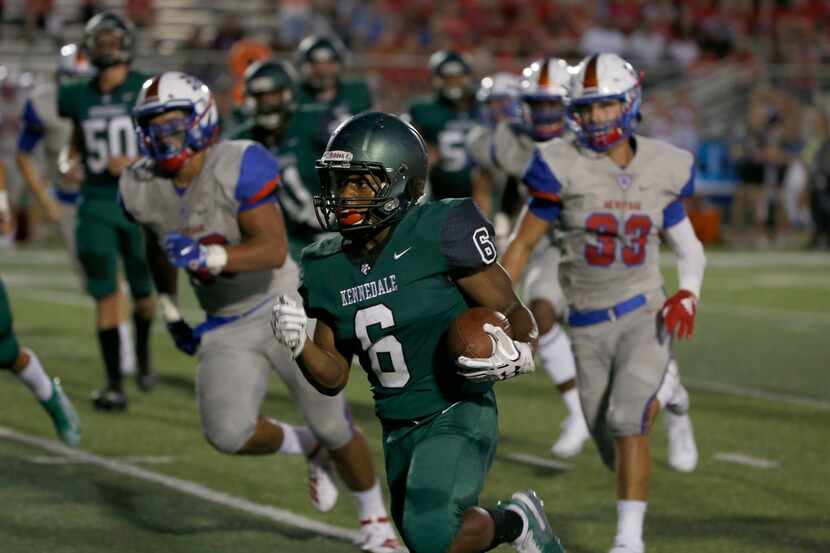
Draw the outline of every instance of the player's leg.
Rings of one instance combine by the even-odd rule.
[[[312,502],[318,510],[326,511],[332,508],[337,498],[336,488],[331,480],[330,470],[333,465],[341,479],[352,493],[356,501],[361,529],[361,547],[370,551],[393,551],[399,546],[388,518],[379,482],[375,473],[368,445],[360,429],[353,425],[343,393],[330,397],[322,395],[309,384],[287,350],[268,336],[267,325],[261,325],[266,351],[274,369],[281,377],[298,406],[311,433],[320,445],[313,451],[303,451],[309,458],[309,480]]]
[[[560,323],[567,308],[566,301],[560,285],[558,267],[561,257],[558,250],[545,241],[543,250],[536,252],[528,271],[528,277],[525,281],[524,296],[537,322],[540,334],[538,352],[538,358],[558,389],[568,411],[568,417],[563,421],[561,434],[550,450],[553,454],[565,458],[574,456],[579,453],[590,436],[580,404],[576,384],[576,368],[570,340],[565,330]]]
[[[119,290],[119,310],[120,320],[118,327],[120,342],[121,369],[123,375],[131,375],[136,373],[136,361],[135,344],[133,340],[132,328],[129,322],[129,318],[128,313],[130,308],[129,287],[126,281],[119,275],[118,292]]]
[[[122,378],[120,366],[120,337],[118,331],[119,313],[117,275],[117,260],[118,244],[117,229],[112,224],[93,217],[79,216],[76,231],[78,257],[84,272],[87,292],[93,297],[96,303],[96,328],[107,379],[106,386],[92,395],[93,403],[96,408],[105,411],[126,409],[127,401],[122,386]]]
[[[644,551],[643,528],[651,476],[651,457],[649,443],[649,434],[652,423],[660,408],[660,404],[656,397],[666,375],[670,359],[670,344],[668,340],[662,340],[656,329],[655,320],[664,300],[663,294],[654,294],[649,297],[646,306],[614,323],[614,330],[618,337],[614,362],[615,372],[610,399],[615,408],[608,413],[608,425],[615,438],[617,450],[617,495],[618,523],[613,552],[638,553]]]
[[[405,490],[400,528],[408,547],[412,553],[445,551],[449,553],[476,553],[489,550],[503,543],[513,543],[520,552],[561,553],[561,549],[551,530],[540,501],[532,491],[518,492],[509,500],[491,508],[477,507],[480,493],[494,457],[498,438],[497,411],[493,394],[487,394],[476,399],[459,402],[427,423],[425,427],[413,430],[415,444],[412,449]]]
[[[135,356],[138,368],[137,375],[137,384],[142,391],[149,391],[156,382],[157,376],[152,366],[149,344],[152,324],[155,312],[155,305],[152,293],[152,284],[149,266],[146,260],[144,236],[140,227],[132,223],[126,223],[120,234],[120,250],[123,254],[125,276],[130,288],[134,303],[133,324],[135,331]]]
[[[0,280],[0,369],[10,369],[33,393],[50,416],[52,420],[59,437],[67,444],[74,447],[80,442],[81,434],[80,422],[76,412],[61,387],[58,379],[52,379],[48,376],[35,353],[25,348],[21,349],[13,331],[11,311],[3,282]]]

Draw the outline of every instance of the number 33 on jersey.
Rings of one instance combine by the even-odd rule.
[[[308,315],[325,321],[334,331],[339,351],[357,355],[371,382],[378,416],[382,419],[412,419],[442,410],[457,399],[463,385],[453,361],[443,348],[444,335],[451,321],[469,306],[449,276],[457,271],[473,271],[495,263],[497,252],[492,240],[493,230],[469,198],[427,203],[411,209],[393,230],[391,237],[374,260],[351,257],[344,252],[340,235],[305,248],[302,259],[303,279],[301,290]]]
[[[570,304],[579,310],[603,308],[636,295],[661,288],[663,283],[659,267],[660,230],[674,225],[685,217],[681,199],[692,195],[694,187],[693,156],[687,151],[638,135],[634,159],[623,170],[606,157],[596,158],[568,141],[555,141],[544,144],[536,150],[523,179],[530,189],[532,197],[529,208],[534,215],[549,221],[560,219],[563,235],[563,260],[560,273],[562,285]]]

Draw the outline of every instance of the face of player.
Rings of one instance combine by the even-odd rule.
[[[588,125],[600,125],[611,122],[621,117],[623,112],[623,105],[621,101],[614,99],[606,99],[588,103],[582,106],[578,107],[577,111],[581,120]]]
[[[494,123],[498,123],[510,117],[511,113],[514,108],[515,102],[512,98],[505,96],[490,99],[486,103],[488,109],[492,116]]]
[[[455,101],[461,100],[467,93],[469,89],[469,85],[470,77],[462,74],[444,77],[442,87],[444,95],[449,99]]]
[[[189,121],[186,113],[179,110],[172,110],[158,115],[150,119],[148,126],[149,133],[159,149],[165,152],[175,153],[180,151],[184,148],[186,139],[186,131],[189,125]]]
[[[284,89],[280,89],[259,94],[254,97],[256,105],[256,121],[258,125],[272,132],[277,132],[281,130],[285,123],[285,106],[289,99],[286,95],[291,93]]]
[[[310,64],[311,72],[311,80],[319,90],[330,90],[336,87],[341,65],[334,58],[326,60],[319,60],[315,61]]]
[[[564,132],[565,124],[564,120],[565,110],[563,102],[557,99],[549,99],[545,100],[539,100],[527,101],[531,129],[534,139],[539,140],[547,140],[559,136]]]
[[[347,176],[339,184],[335,193],[344,202],[337,210],[336,214],[342,226],[351,226],[363,223],[366,219],[370,202],[376,197],[383,184],[376,176],[366,173],[358,173]]]
[[[106,59],[116,57],[122,48],[123,33],[116,30],[102,30],[95,35],[94,45],[92,55],[92,59]]]

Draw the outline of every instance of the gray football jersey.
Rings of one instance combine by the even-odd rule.
[[[49,82],[38,86],[30,93],[29,100],[38,120],[42,123],[43,143],[44,148],[43,155],[43,176],[44,182],[58,184],[58,161],[61,151],[68,147],[72,129],[71,122],[64,118],[59,117],[57,110],[57,87],[55,83]]]
[[[536,149],[523,177],[531,192],[530,211],[545,220],[560,220],[562,257],[560,280],[570,305],[579,310],[606,308],[636,295],[660,289],[664,284],[659,266],[660,231],[677,223],[686,216],[681,199],[692,195],[694,188],[693,154],[658,140],[636,136],[636,155],[626,168],[620,168],[607,157],[578,147],[574,141],[557,140],[542,144]]]
[[[174,232],[189,236],[205,244],[239,244],[242,239],[238,218],[240,212],[263,203],[275,200],[274,191],[279,179],[279,169],[276,161],[260,144],[247,140],[221,141],[207,151],[203,168],[198,176],[182,194],[175,188],[172,180],[155,175],[150,169],[149,160],[138,162],[125,171],[119,181],[119,191],[123,206],[133,218],[153,231],[163,245],[165,235]],[[211,316],[230,316],[242,314],[284,291],[296,291],[298,287],[298,267],[289,254],[282,268],[238,273],[222,273],[214,277],[203,271],[191,274],[191,282],[201,307]]]

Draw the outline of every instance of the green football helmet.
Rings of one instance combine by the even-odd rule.
[[[346,62],[346,49],[342,42],[334,36],[310,35],[301,41],[297,49],[295,64],[299,69],[303,83],[318,91],[330,89],[337,85],[341,66]],[[321,66],[332,62],[337,65],[336,69]]]
[[[244,82],[246,101],[252,109],[256,126],[273,133],[278,132],[286,127],[297,108],[296,97],[297,78],[294,69],[287,63],[266,60],[252,64],[246,71],[244,75]]]
[[[429,68],[432,75],[432,84],[437,93],[451,101],[456,102],[467,96],[471,96],[474,91],[473,73],[471,65],[461,53],[451,50],[441,50],[434,53],[429,60]]]
[[[313,197],[317,216],[323,229],[348,234],[358,231],[379,230],[399,220],[422,196],[428,170],[428,161],[426,147],[423,139],[416,129],[395,115],[378,112],[367,112],[354,116],[344,122],[333,132],[323,156],[316,164],[322,191]],[[340,195],[340,189],[347,180],[362,175],[375,177],[368,180],[374,193],[372,197],[345,198]]]
[[[82,47],[91,64],[97,68],[102,69],[120,64],[129,64],[133,60],[135,41],[132,25],[126,20],[111,12],[102,12],[89,19],[85,26],[82,41]],[[113,33],[118,43],[108,41],[103,35]]]

